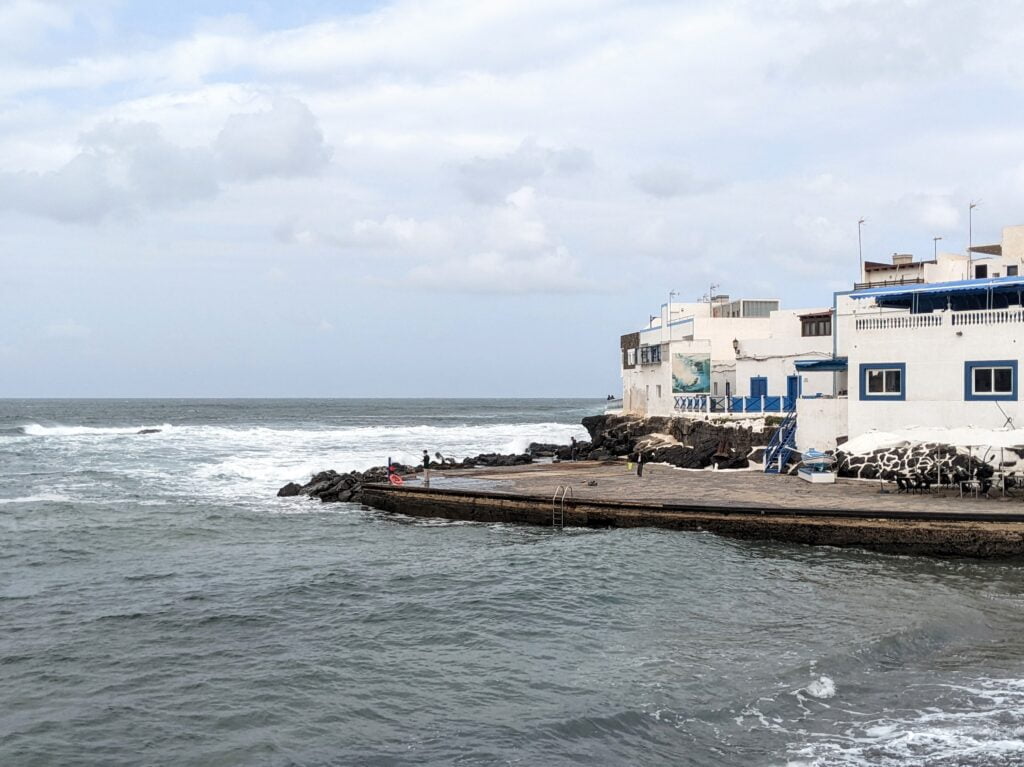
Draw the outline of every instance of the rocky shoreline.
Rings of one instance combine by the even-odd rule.
[[[664,463],[683,468],[747,468],[752,463],[758,463],[773,430],[769,425],[757,430],[751,426],[712,423],[707,421],[676,418],[646,418],[608,414],[584,417],[581,422],[590,437],[590,441],[579,441],[576,446],[576,460],[605,461],[630,456],[641,450],[650,462]],[[318,472],[306,483],[289,482],[278,491],[278,497],[307,496],[326,502],[360,502],[363,485],[387,482],[387,467],[379,466],[363,471],[340,472],[333,470]],[[445,459],[431,465],[431,472],[442,472],[450,470],[523,465],[542,459],[563,461],[571,458],[571,446],[546,443],[531,443],[523,454],[483,454],[460,460]],[[418,467],[393,463],[392,471],[407,477],[415,474]]]
[[[743,422],[663,417],[643,417],[603,414],[583,418],[581,422],[591,439],[576,443],[576,460],[603,461],[619,459],[642,452],[648,462],[690,469],[734,469],[755,468],[762,464],[764,451],[779,421],[770,417]],[[857,452],[842,444],[835,452],[837,474],[842,477],[893,481],[899,478],[945,478],[951,483],[973,477],[989,484],[995,471],[1024,475],[1024,447],[1008,447],[984,457],[948,444],[906,442],[888,447]],[[367,470],[341,473],[331,470],[318,473],[303,485],[291,481],[277,492],[280,497],[303,495],[329,502],[360,502],[363,485],[387,482],[387,467],[379,466]],[[570,459],[570,445],[532,443],[523,454],[484,454],[460,460],[445,459],[431,465],[431,471],[524,465],[540,460],[564,461]],[[395,465],[392,469],[402,476],[414,476],[418,467]],[[796,470],[798,454],[791,455],[790,473]]]

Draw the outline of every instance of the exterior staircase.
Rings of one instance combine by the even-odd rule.
[[[785,416],[773,434],[766,449],[764,456],[764,472],[768,474],[779,474],[785,467],[792,452],[796,450],[795,440],[796,426],[796,411],[791,409]]]

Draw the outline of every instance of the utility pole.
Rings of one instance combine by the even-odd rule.
[[[860,279],[864,279],[864,265],[862,249],[862,228],[866,220],[863,217],[858,220],[858,247],[860,270]]]

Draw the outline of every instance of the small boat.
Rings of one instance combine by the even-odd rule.
[[[834,456],[812,448],[802,453],[801,460],[801,465],[798,470],[798,477],[812,483],[823,483],[830,484],[835,483],[836,476],[833,470]]]
[[[802,453],[802,462],[804,466],[825,467],[831,466],[834,460],[833,456],[818,450],[812,448]]]

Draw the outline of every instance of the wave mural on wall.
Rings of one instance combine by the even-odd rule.
[[[690,354],[674,353],[672,360],[672,390],[674,394],[686,393],[693,394],[710,394],[711,372],[711,363],[710,354]]]

